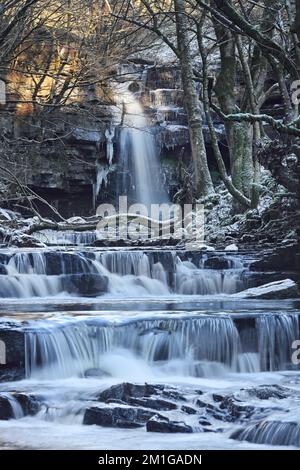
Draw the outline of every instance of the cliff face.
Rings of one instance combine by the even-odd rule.
[[[183,163],[188,165],[190,159],[189,136],[180,79],[180,71],[176,66],[168,65],[154,66],[142,64],[121,65],[105,94],[99,95],[98,90],[92,88],[82,97],[79,105],[70,103],[59,109],[34,109],[25,106],[21,109],[9,103],[1,112],[1,119],[4,124],[5,134],[10,143],[10,152],[18,162],[20,179],[59,210],[64,216],[87,215],[94,213],[96,205],[105,202],[114,202],[118,194],[121,168],[119,164],[120,159],[119,130],[122,123],[122,110],[114,98],[114,87],[123,83],[124,87],[139,96],[155,137],[162,165],[163,178],[171,199],[180,187],[180,168]],[[209,133],[204,125],[204,133],[209,147]],[[39,209],[46,215],[48,210],[42,204]],[[219,130],[223,137],[223,126]]]

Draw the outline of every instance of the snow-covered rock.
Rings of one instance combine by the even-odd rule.
[[[72,217],[67,220],[67,223],[70,224],[81,224],[85,223],[85,221],[82,217],[76,216],[74,217]]]
[[[9,221],[18,219],[20,216],[20,214],[16,212],[6,209],[0,208],[0,220],[7,220]]]
[[[225,249],[225,251],[231,251],[231,252],[235,251],[235,252],[239,250],[237,246],[238,245],[232,244],[228,245]]]
[[[15,246],[23,248],[46,248],[46,244],[42,242],[36,238],[32,236],[25,234],[16,231],[14,235],[11,237],[10,244],[13,246]]]
[[[276,281],[255,288],[251,288],[233,295],[233,297],[243,298],[264,299],[282,299],[295,298],[300,295],[299,290],[297,284],[293,280],[289,279],[284,280]]]

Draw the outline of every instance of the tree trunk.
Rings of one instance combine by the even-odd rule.
[[[184,4],[184,0],[174,0],[176,12],[176,23],[178,50],[181,69],[182,81],[185,98],[185,102],[188,118],[190,138],[195,175],[195,183],[196,197],[205,196],[214,193],[214,189],[210,173],[208,167],[207,158],[202,128],[202,115],[200,103],[197,95],[196,86],[194,80],[193,66],[190,52],[187,21]]]
[[[298,0],[295,0],[295,6],[296,10],[295,15],[295,21],[293,29],[294,29],[296,36],[296,57],[298,69],[299,73],[300,71],[300,4]]]
[[[234,185],[248,198],[251,198],[252,185],[254,173],[253,160],[253,126],[248,123],[233,123],[231,131],[230,147],[232,180]]]
[[[253,124],[247,123],[227,122],[225,125],[228,145],[230,154],[231,170],[232,181],[237,190],[243,194],[246,198],[250,198],[254,172],[252,155],[253,139]],[[236,84],[236,61],[235,40],[232,32],[215,22],[215,29],[217,38],[219,43],[221,58],[221,66],[215,87],[215,91],[221,108],[224,114],[231,114],[237,112],[235,88]]]

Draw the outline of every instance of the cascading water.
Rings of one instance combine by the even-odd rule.
[[[89,448],[93,439],[104,444],[108,429],[97,426],[90,435],[87,430],[81,431],[77,442],[74,436],[83,426],[85,414],[90,406],[123,411],[128,403],[98,403],[99,392],[121,382],[152,383],[160,387],[171,387],[170,397],[135,398],[130,405],[134,410],[162,406],[170,399],[172,411],[159,410],[159,414],[188,423],[197,434],[196,448],[201,440],[208,447],[214,442],[222,448],[225,437],[248,442],[247,446],[274,445],[298,446],[298,424],[293,422],[298,404],[299,367],[291,362],[292,346],[299,336],[299,310],[289,304],[280,309],[277,302],[244,300],[230,295],[256,284],[249,268],[251,255],[188,252],[181,250],[53,248],[1,252],[0,294],[1,298],[0,312],[4,317],[0,324],[0,341],[8,341],[5,355],[10,356],[12,343],[22,358],[14,357],[13,369],[24,363],[24,381],[0,384],[0,440],[6,439],[20,446],[59,447],[64,440],[65,446]],[[280,396],[280,403],[265,401],[266,383],[270,383],[275,397]],[[19,419],[27,432],[23,434],[21,445],[12,423]],[[204,441],[203,424],[209,421],[213,434],[209,441]],[[6,405],[5,437],[2,432],[1,403]],[[153,447],[162,448],[164,441],[160,434],[158,439],[149,441]],[[70,437],[61,439],[61,426],[68,426]],[[126,431],[128,437],[133,447],[136,437]],[[243,421],[244,408],[248,414],[250,422]],[[216,441],[222,427],[223,441]],[[280,388],[281,382],[287,382],[287,388]],[[9,319],[11,311],[14,315],[13,323]],[[42,428],[48,430],[44,440]],[[190,447],[191,436],[184,447]]]
[[[269,314],[268,323],[273,335],[278,337],[278,349],[270,349],[267,343],[257,342],[255,352],[244,351],[237,323],[228,316],[219,314],[218,316],[201,315],[193,318],[168,318],[112,321],[92,319],[88,321],[68,322],[62,325],[53,323],[46,328],[43,324],[38,328],[26,331],[26,372],[28,377],[37,377],[47,379],[55,379],[76,376],[84,376],[88,369],[98,369],[107,374],[122,374],[123,363],[122,356],[130,355],[137,361],[144,361],[146,373],[140,379],[146,381],[150,368],[153,376],[168,375],[172,374],[184,376],[207,377],[215,374],[217,370],[224,375],[224,371],[246,373],[264,370],[279,370],[286,367],[289,360],[290,349],[286,349],[286,337],[292,342],[297,338],[299,328],[298,315],[275,315]],[[258,319],[256,326],[256,335],[261,338],[261,324]],[[119,360],[119,369],[111,369],[110,361]],[[264,363],[267,355],[270,363]]]
[[[127,195],[131,202],[145,205],[148,209],[153,204],[169,203],[169,198],[162,182],[162,175],[160,163],[158,157],[158,152],[153,134],[151,129],[144,114],[142,106],[136,96],[127,89],[123,87],[119,94],[118,101],[124,104],[124,113],[122,125],[120,129],[120,137],[119,150],[122,170],[121,195]]]
[[[210,295],[233,294],[248,287],[247,270],[241,261],[235,261],[232,268],[230,262],[228,269],[220,270],[205,268],[202,259],[191,261],[186,259],[184,254],[180,255],[174,251],[165,252],[123,251],[118,250],[92,253],[88,252],[66,252],[49,251],[17,252],[6,259],[5,269],[7,274],[1,276],[0,297],[5,298],[20,298],[45,297],[78,294],[78,282],[80,281],[83,289],[88,280],[95,282],[101,278],[108,279],[107,290],[100,289],[98,295],[109,294],[122,294],[126,297],[134,297],[138,295],[160,294],[165,295]],[[72,289],[72,283],[76,279],[76,288]],[[93,296],[97,297],[96,287],[93,291]],[[80,277],[83,273],[90,277]]]

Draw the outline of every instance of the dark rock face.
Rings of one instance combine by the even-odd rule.
[[[9,255],[4,253],[0,253],[0,262],[2,265],[6,265],[8,262],[10,258],[10,256]]]
[[[63,253],[51,251],[44,253],[45,260],[46,266],[46,275],[52,275],[71,274],[84,273],[88,270],[91,271],[92,267],[91,263],[88,258],[89,253],[84,253],[84,257],[77,254],[67,253]]]
[[[123,383],[111,387],[104,391],[99,394],[98,399],[100,401],[105,402],[110,399],[117,399],[126,402],[132,398],[142,398],[149,397],[153,395],[157,395],[163,388],[163,386],[157,385],[153,385],[145,384],[143,385],[127,383]]]
[[[277,248],[272,254],[266,255],[260,260],[254,262],[250,265],[250,269],[254,271],[279,271],[292,272],[290,271],[300,272],[300,243],[293,244]]]
[[[256,409],[252,406],[243,404],[241,402],[237,402],[235,398],[231,396],[226,396],[220,404],[220,409],[222,410],[226,410],[228,414],[228,418],[234,421],[242,419],[246,419],[250,417],[254,414],[255,410]]]
[[[284,399],[288,397],[290,393],[291,392],[286,389],[278,385],[266,386],[263,386],[265,385],[255,388],[248,389],[247,392],[250,395],[262,400],[266,400],[272,398],[280,399]]]
[[[233,422],[242,421],[251,417],[255,412],[260,411],[264,411],[256,408],[252,406],[244,404],[233,397],[232,395],[224,396],[216,394],[213,394],[213,399],[219,405],[215,405],[208,403],[198,399],[196,403],[199,408],[205,409],[207,415],[212,417],[217,420],[225,422]],[[202,422],[204,417],[205,421],[208,417],[202,414]]]
[[[197,410],[194,408],[189,406],[183,405],[181,408],[182,411],[187,414],[192,415],[197,414]]]
[[[210,422],[207,418],[208,417],[202,416],[201,416],[199,420],[199,424],[202,426],[211,426],[212,424]]]
[[[107,277],[102,275],[94,274],[74,274],[67,276],[63,277],[63,288],[66,292],[71,293],[78,294],[82,296],[95,296],[106,293],[108,292],[108,288],[109,282]]]
[[[146,426],[147,432],[168,433],[192,433],[193,431],[192,427],[187,425],[183,422],[172,421],[165,417],[161,417],[155,416],[147,422]]]
[[[204,267],[206,268],[219,270],[230,269],[232,266],[231,260],[227,258],[223,257],[209,257],[204,263]]]
[[[95,407],[91,407],[86,410],[84,417],[83,424],[87,425],[91,425],[95,424],[101,426],[107,427],[128,428],[135,428],[142,427],[150,419],[155,415],[154,411],[145,410],[140,408],[128,407],[101,408]]]
[[[11,330],[8,325],[7,329],[0,329],[0,340],[2,348],[4,357],[0,356],[0,382],[5,382],[15,380],[22,380],[25,376],[25,337],[24,332],[12,329]]]
[[[11,406],[9,400],[5,397],[0,396],[0,420],[8,420],[13,418],[13,411]]]
[[[14,393],[14,398],[18,401],[22,408],[23,412],[25,416],[33,416],[37,414],[41,409],[41,400],[37,397],[23,393]]]
[[[128,403],[131,405],[138,406],[142,406],[146,408],[149,408],[161,411],[164,411],[173,410],[177,408],[177,404],[161,399],[157,398],[153,399],[149,398],[129,398]]]
[[[0,275],[5,275],[7,274],[7,270],[5,266],[1,263],[0,264]]]

